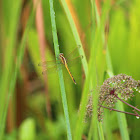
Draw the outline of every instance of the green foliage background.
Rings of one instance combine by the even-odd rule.
[[[61,69],[58,74],[54,73],[47,75],[47,84],[43,81],[42,70],[38,65],[41,61],[39,40],[35,22],[35,14],[36,10],[33,6],[32,1],[26,1],[16,0],[12,2],[8,0],[1,0],[0,3],[0,139],[9,140],[13,140],[17,139],[22,140],[43,140],[50,139],[54,140],[65,139],[73,139],[77,140],[82,138],[91,139],[108,139],[106,140],[131,139],[136,140],[140,138],[139,128],[140,122],[136,117],[118,113],[111,111],[105,110],[103,122],[97,122],[97,106],[98,96],[96,88],[102,84],[105,78],[122,73],[132,76],[136,80],[140,80],[140,65],[138,64],[140,60],[139,53],[140,55],[140,9],[140,0],[132,0],[126,1],[118,0],[114,1],[108,0],[104,2],[102,1],[99,3],[101,12],[101,17],[99,14],[94,0],[85,1],[72,0],[71,3],[76,13],[80,28],[83,32],[79,36],[75,25],[71,17],[71,13],[68,8],[65,0],[41,0],[42,5],[44,25],[45,37],[48,44],[46,47],[45,54],[46,60],[54,60],[58,55],[59,50],[67,55],[79,45],[81,46],[77,55],[83,55],[84,59],[81,60],[81,64],[74,65],[70,68],[78,84],[74,85],[68,74],[65,70],[63,72],[64,80],[60,80],[62,78]],[[92,119],[85,123],[84,120],[85,109],[90,91],[91,88],[94,89],[93,96],[94,94],[93,105],[95,106]],[[52,114],[51,120],[47,114],[46,107],[47,102],[44,87],[47,87],[47,89],[50,99]],[[22,26],[22,22],[23,10],[26,6],[30,9],[29,14],[28,21],[24,29]],[[127,102],[139,108],[140,104],[140,95],[135,93],[137,95]],[[133,110],[121,104],[117,104],[116,109],[123,109],[131,112]],[[54,8],[50,8],[50,3],[53,2]],[[55,21],[57,31],[52,28],[53,24],[55,27]],[[57,38],[59,46],[60,47],[56,48],[57,42]],[[54,13],[54,17],[50,15]],[[8,105],[10,105],[9,110]]]

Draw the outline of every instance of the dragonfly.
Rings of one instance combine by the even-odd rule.
[[[82,55],[72,58],[70,57],[75,56],[75,54],[80,47],[79,45],[78,47],[76,47],[66,58],[63,53],[60,53],[58,57],[58,60],[54,61],[45,61],[38,64],[38,66],[41,66],[46,68],[47,69],[42,72],[43,75],[47,73],[48,71],[52,71],[57,68],[57,65],[61,65],[65,67],[72,80],[74,83],[75,85],[76,83],[76,82],[69,68],[69,65],[72,64],[72,66],[75,62],[75,65],[78,61],[82,61],[80,59],[84,58],[83,57]]]

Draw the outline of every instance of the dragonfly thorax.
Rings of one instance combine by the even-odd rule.
[[[64,55],[65,54],[61,53],[60,52],[59,57],[64,57]]]
[[[61,53],[60,52],[59,57],[61,61],[65,66],[66,63],[66,58],[65,58],[63,53]]]

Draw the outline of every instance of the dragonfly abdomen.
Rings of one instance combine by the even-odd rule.
[[[61,60],[61,61],[65,66],[71,78],[76,85],[76,82],[68,67],[67,61],[62,52],[61,54],[60,52],[59,56]]]
[[[76,82],[74,78],[69,69],[67,63],[65,63],[65,66],[73,82],[76,84]]]

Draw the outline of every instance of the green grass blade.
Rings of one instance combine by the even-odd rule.
[[[103,128],[102,127],[102,122],[99,122],[98,125],[98,130],[100,130],[99,133],[100,140],[104,140]]]
[[[83,48],[79,35],[75,24],[71,14],[65,0],[60,0],[64,9],[65,12],[68,20],[73,34],[76,42],[77,46],[80,45],[81,46],[79,50],[79,54],[83,56],[82,63],[84,70],[86,76],[87,76],[88,68],[87,62]]]
[[[90,1],[91,5],[91,19],[92,23],[91,30],[91,59],[93,59],[89,61],[92,61],[90,65],[92,65],[92,75],[91,77],[93,78],[91,78],[93,86],[92,85],[93,89],[97,89],[96,88],[97,84],[97,77],[96,73],[97,75],[96,68],[96,64],[95,60],[96,62],[95,56],[96,52],[95,51],[96,45],[95,47],[94,40],[95,40],[97,27],[96,26],[96,20],[98,21],[100,20],[97,20],[97,17],[100,18],[97,13],[97,10],[96,5],[94,0],[92,0]],[[96,122],[98,121],[97,118],[97,102],[98,97],[95,95],[98,92],[96,91],[97,90],[93,91],[92,95],[96,97],[95,98],[93,97],[93,112],[92,116],[94,113],[94,117],[95,115],[96,117],[92,118],[92,119],[89,132],[88,135],[88,140],[92,139],[93,133],[94,131],[94,139],[98,139],[97,124]]]
[[[72,137],[70,125],[69,116],[67,102],[65,88],[64,83],[63,74],[61,66],[59,66],[59,70],[58,72],[59,76],[59,80],[60,84],[61,94],[63,106],[65,117],[66,122],[67,134],[68,140],[72,140]],[[56,23],[55,18],[55,14],[53,6],[53,0],[49,0],[50,5],[50,9],[51,23],[52,27],[53,39],[55,52],[56,58],[57,60],[57,56],[59,55],[59,52],[60,54],[58,41],[57,34]]]
[[[14,51],[16,44],[15,46],[16,42],[16,38],[17,40],[16,36],[18,28],[17,29],[17,24],[19,20],[21,8],[21,1],[17,0],[13,3],[15,4],[12,3],[12,7],[10,12],[12,19],[13,20],[10,20],[8,33],[7,36],[8,42],[5,50],[4,61],[5,59],[4,66],[4,67],[1,80],[0,87],[1,91],[0,98],[0,124],[2,123],[3,117],[2,119],[3,115],[5,106],[5,102],[6,94],[8,90],[9,86],[9,79],[10,81],[13,66],[12,65],[14,61],[14,57],[13,56]],[[3,130],[3,128],[0,128],[1,129]]]
[[[83,130],[84,124],[84,119],[86,108],[88,97],[89,88],[90,80],[90,74],[92,71],[91,72],[92,68],[91,70],[91,64],[90,66],[89,71],[85,82],[83,91],[82,95],[81,104],[80,108],[79,115],[77,122],[76,127],[74,138],[74,140],[81,140]]]
[[[110,2],[109,0],[105,3],[104,4],[102,10],[103,8],[103,10],[101,18],[101,22],[99,19],[100,19],[98,14],[97,12],[97,8],[91,7],[95,9],[96,17],[96,18],[98,22],[97,28],[94,37],[95,35],[94,41],[93,39],[92,46],[93,46],[91,52],[94,52],[90,55],[92,55],[93,62],[92,63],[93,67],[97,67],[92,69],[94,70],[91,71],[94,71],[92,78],[93,84],[93,89],[96,89],[97,86],[102,84],[103,80],[104,70],[105,72],[105,66],[102,64],[106,63],[104,62],[105,58],[105,55],[102,53],[104,48],[103,46],[104,44],[104,30],[106,22],[106,21],[110,7]],[[98,139],[98,132],[99,134],[100,139],[104,139],[104,136],[102,126],[100,123],[96,123],[98,122],[97,116],[98,100],[98,91],[94,90],[96,91],[93,91],[93,119],[92,123],[93,131],[93,137],[94,139]],[[95,5],[95,1],[94,0],[94,4],[91,5]],[[99,54],[100,58],[97,57]],[[103,65],[98,65],[98,63],[101,64]],[[99,52],[101,53],[98,53]]]
[[[118,121],[121,135],[123,140],[129,140],[129,134],[127,128],[127,123],[125,114],[119,113],[117,112]],[[110,54],[108,46],[107,48],[107,53],[106,57],[107,67],[107,72],[109,76],[110,77],[114,76],[114,72],[112,64]],[[116,105],[116,109],[123,111],[124,111],[124,108],[122,103],[121,102],[117,102]]]
[[[127,128],[128,128],[127,125],[126,117],[125,114],[117,112],[117,115],[120,129],[121,137],[122,135],[122,140],[129,140],[129,136]],[[123,111],[124,111],[124,108],[122,102],[117,102],[116,105],[116,109]]]
[[[5,124],[7,113],[9,102],[14,93],[15,86],[16,82],[17,74],[19,70],[23,57],[26,44],[26,40],[28,35],[29,30],[33,21],[33,18],[35,13],[32,11],[31,15],[28,22],[24,33],[21,41],[17,55],[16,63],[14,71],[12,75],[12,76],[9,89],[7,100],[4,110],[4,115],[3,113],[1,124],[0,135],[0,139],[2,139],[5,126]]]

